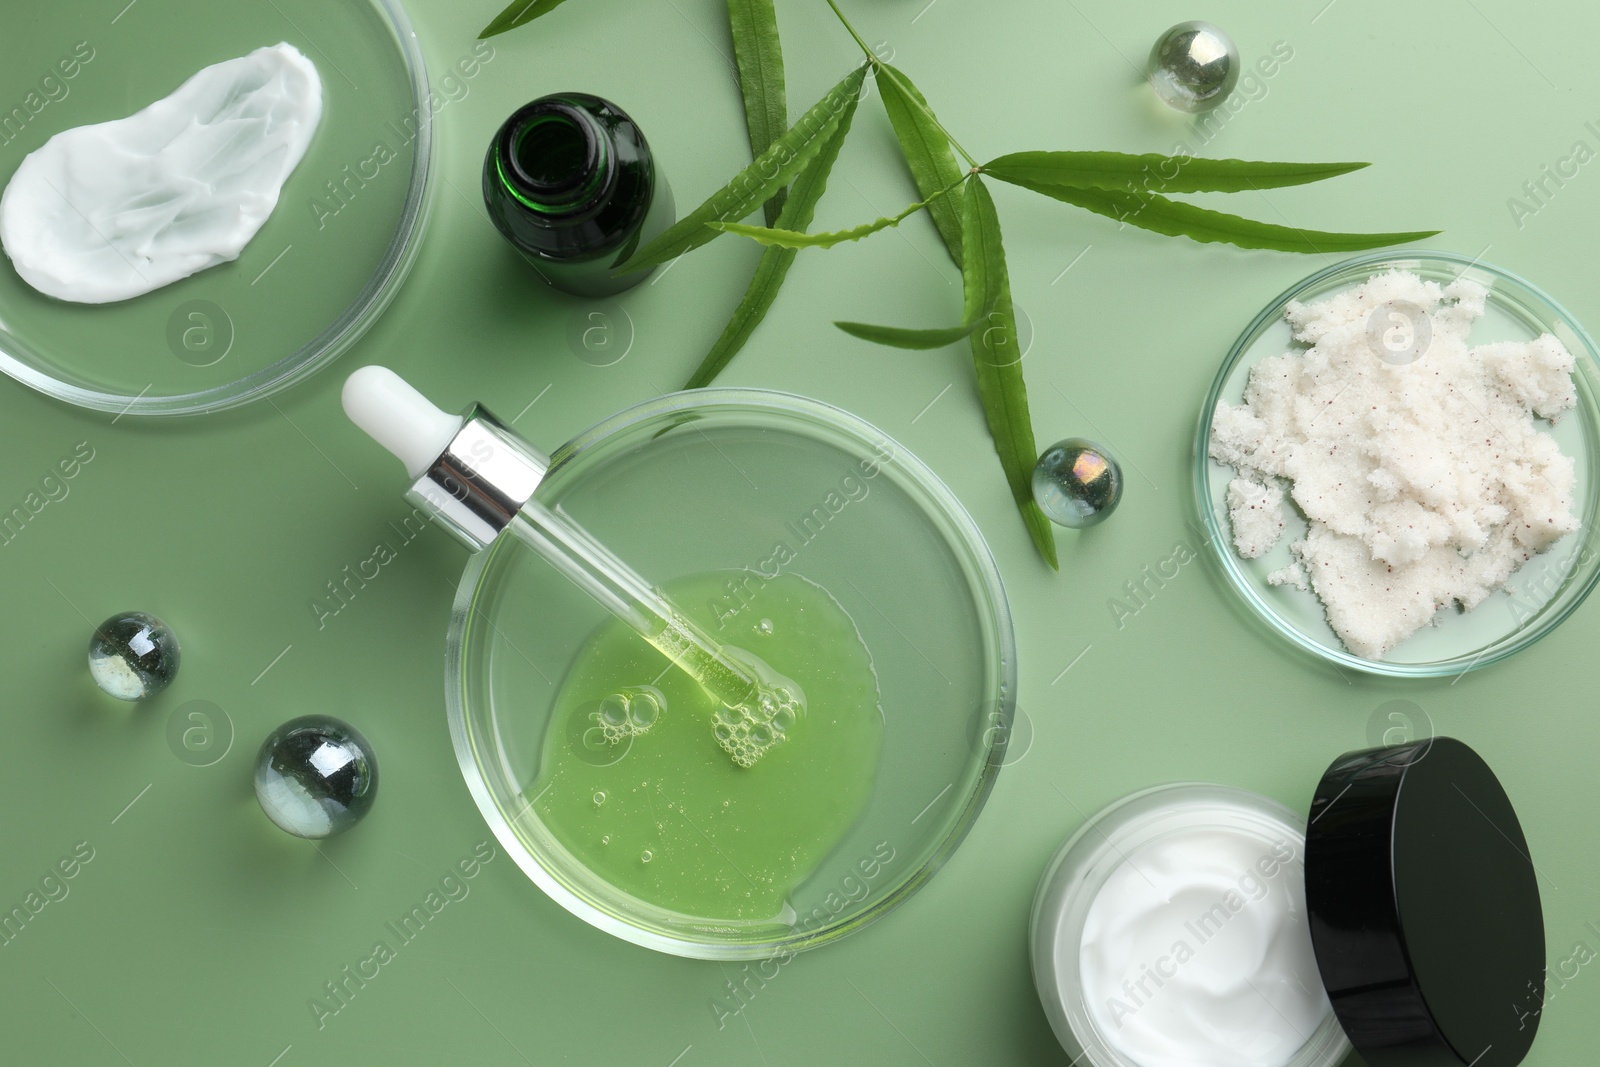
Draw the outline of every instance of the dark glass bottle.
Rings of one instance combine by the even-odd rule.
[[[585,93],[559,93],[536,99],[515,112],[497,132],[484,160],[483,191],[489,216],[500,232],[529,258],[552,285],[581,296],[606,296],[636,285],[651,273],[643,270],[614,278],[611,271],[675,220],[671,189],[656,165],[643,133],[628,115],[610,101]]]

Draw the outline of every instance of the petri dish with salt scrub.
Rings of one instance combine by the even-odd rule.
[[[62,130],[125,117],[170,94],[200,69],[285,41],[315,64],[323,88],[322,118],[304,157],[286,181],[275,210],[237,258],[128,300],[102,304],[65,303],[35,290],[0,256],[0,371],[43,393],[79,406],[129,415],[189,414],[231,408],[284,389],[328,363],[354,343],[386,308],[415,259],[425,213],[432,146],[430,92],[422,55],[407,16],[396,0],[277,0],[260,6],[132,4],[119,13],[52,4],[6,28],[11,55],[31,57],[0,70],[0,104],[11,117],[0,132],[0,183],[8,182],[24,158]]]
[[[716,389],[662,398],[622,412],[557,450],[534,499],[559,510],[630,565],[733,655],[745,652],[796,685],[804,696],[795,715],[777,719],[785,735],[744,767],[719,742],[719,707],[696,683],[520,541],[504,537],[470,559],[456,598],[447,651],[447,696],[452,736],[470,792],[503,845],[536,884],[564,907],[604,931],[662,952],[716,959],[759,958],[814,947],[859,929],[894,908],[929,879],[972,826],[1003,760],[1014,703],[1014,644],[1004,593],[992,559],[970,518],[932,473],[895,441],[852,415],[812,400],[755,390]]]
[[[1491,265],[1449,252],[1421,251],[1401,254],[1382,252],[1349,259],[1310,276],[1272,300],[1241,334],[1222,365],[1201,407],[1195,446],[1194,490],[1211,557],[1249,617],[1288,644],[1337,665],[1379,675],[1423,677],[1453,675],[1492,664],[1536,642],[1576,610],[1600,578],[1600,548],[1595,525],[1600,513],[1600,353],[1579,322],[1533,284]],[[1466,612],[1447,605],[1426,625],[1377,656],[1355,655],[1330,624],[1323,604],[1314,593],[1282,578],[1295,559],[1290,545],[1310,528],[1303,513],[1285,500],[1285,529],[1272,548],[1256,558],[1240,558],[1229,513],[1228,487],[1238,471],[1211,458],[1214,419],[1220,402],[1241,405],[1252,368],[1263,360],[1305,348],[1293,338],[1285,314],[1291,303],[1307,305],[1347,292],[1390,270],[1404,271],[1444,287],[1463,279],[1487,290],[1483,313],[1472,325],[1465,342],[1473,347],[1501,342],[1528,343],[1548,333],[1573,356],[1572,382],[1577,402],[1553,423],[1536,421],[1574,465],[1571,514],[1577,528],[1515,569],[1507,583]],[[1425,350],[1416,365],[1426,365]]]

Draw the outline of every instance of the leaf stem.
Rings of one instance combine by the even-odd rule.
[[[853,27],[833,0],[826,0],[830,7],[867,57],[868,61],[876,65],[877,58],[870,48]]]
[[[825,0],[864,54],[876,77],[884,69],[877,56],[857,32],[838,6],[835,0]],[[949,142],[966,161],[974,172],[981,171],[981,166],[950,133],[928,109],[922,108],[923,112],[927,117],[945,136]],[[908,98],[914,102],[916,98],[915,94],[907,93]],[[902,91],[910,87],[901,84]],[[891,70],[890,77],[896,76]]]

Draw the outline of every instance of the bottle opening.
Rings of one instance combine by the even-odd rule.
[[[536,209],[547,210],[575,206],[593,195],[602,186],[606,163],[603,133],[588,115],[565,103],[547,99],[531,103],[509,124],[502,145],[502,175],[520,200]]]
[[[566,115],[539,116],[521,132],[514,149],[517,165],[533,186],[554,189],[564,189],[576,183],[581,183],[588,171],[587,162],[588,143],[581,128]]]

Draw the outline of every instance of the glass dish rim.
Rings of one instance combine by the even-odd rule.
[[[1042,922],[1046,902],[1058,898],[1063,918],[1073,909],[1082,912],[1070,926],[1078,928],[1088,909],[1075,904],[1086,899],[1090,904],[1117,865],[1107,866],[1100,877],[1090,878],[1087,873],[1108,853],[1127,856],[1113,836],[1118,830],[1171,817],[1174,810],[1190,815],[1182,824],[1191,827],[1226,824],[1212,815],[1228,801],[1259,816],[1281,821],[1300,835],[1302,864],[1307,823],[1305,816],[1273,798],[1240,787],[1201,781],[1178,781],[1149,786],[1121,796],[1090,814],[1052,855],[1039,880],[1030,911],[1028,943],[1030,970],[1043,1010],[1063,1047],[1077,1052],[1088,1067],[1138,1067],[1104,1042],[1086,1010],[1080,1018],[1100,1047],[1085,1045],[1076,1014],[1050,1002],[1046,989],[1055,991],[1057,1000],[1066,1001],[1068,992],[1081,1001],[1081,987],[1074,964],[1070,984],[1064,987],[1057,982],[1053,967],[1054,945],[1062,933],[1055,921]],[[1325,1018],[1286,1067],[1336,1067],[1354,1049],[1332,1007]],[[1172,801],[1190,801],[1176,810]],[[1076,1048],[1067,1048],[1069,1036]]]
[[[1014,626],[998,566],[974,519],[941,479],[911,451],[871,422],[832,404],[780,390],[734,387],[711,387],[667,394],[632,405],[589,427],[552,452],[547,476],[616,435],[655,418],[707,408],[755,408],[797,417],[865,441],[870,435],[894,448],[894,460],[942,512],[955,537],[944,540],[965,558],[988,608],[993,677],[994,725],[987,730],[987,748],[974,751],[975,778],[960,810],[953,815],[948,829],[889,890],[863,910],[844,910],[825,925],[766,940],[735,943],[679,936],[638,925],[593,904],[568,889],[521,840],[502,813],[477,763],[468,731],[463,650],[467,624],[490,553],[486,549],[469,556],[454,598],[446,642],[445,687],[447,719],[458,764],[478,811],[505,850],[534,884],[558,905],[599,930],[642,947],[681,957],[730,961],[763,959],[812,949],[859,930],[896,909],[926,883],[964,841],[989,797],[1002,767],[1016,700],[1017,674]]]
[[[157,396],[130,395],[87,388],[64,381],[14,355],[9,340],[0,339],[0,372],[40,393],[81,408],[132,416],[185,416],[233,409],[281,392],[314,374],[353,346],[387,309],[416,261],[430,205],[435,147],[429,98],[431,92],[424,55],[409,17],[399,0],[363,0],[388,20],[395,47],[405,66],[417,122],[416,145],[406,196],[395,231],[378,265],[357,297],[312,339],[264,368],[226,383],[198,391]]]
[[[1430,678],[1463,674],[1501,661],[1533,644],[1557,627],[1582,605],[1600,578],[1600,566],[1592,565],[1579,588],[1565,604],[1486,646],[1490,651],[1419,663],[1397,663],[1360,657],[1343,648],[1333,648],[1314,640],[1266,606],[1249,580],[1241,572],[1241,562],[1230,548],[1231,538],[1222,518],[1210,507],[1210,460],[1208,452],[1212,415],[1228,380],[1260,330],[1279,318],[1286,303],[1336,275],[1385,264],[1460,267],[1458,275],[1475,269],[1521,289],[1571,330],[1585,351],[1572,353],[1579,362],[1587,358],[1591,368],[1600,376],[1600,350],[1580,321],[1542,288],[1511,271],[1453,251],[1426,249],[1381,250],[1346,258],[1304,277],[1269,300],[1234,341],[1213,380],[1200,409],[1195,432],[1192,486],[1193,504],[1206,534],[1209,559],[1221,568],[1234,595],[1248,608],[1252,616],[1289,644],[1335,666],[1387,677]],[[1577,416],[1599,424],[1596,413],[1584,409],[1581,396]]]

